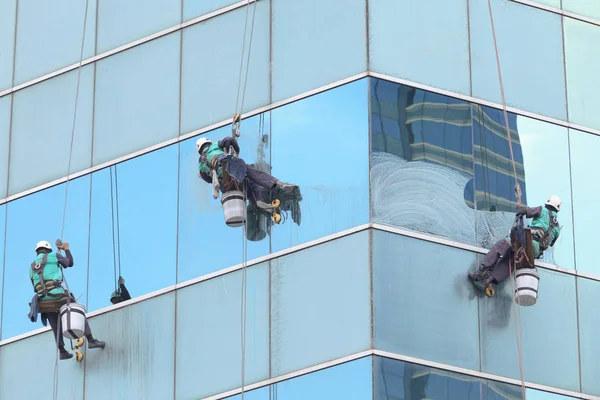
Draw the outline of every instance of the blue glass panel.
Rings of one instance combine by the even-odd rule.
[[[377,79],[371,79],[371,183],[372,217],[374,222],[386,224],[450,238],[466,243],[475,243],[475,213],[473,209],[473,145],[471,105],[464,101]]]
[[[4,298],[12,300],[3,308],[2,321],[2,338],[5,339],[42,327],[40,317],[34,325],[27,317],[30,302],[34,293],[29,274],[30,263],[36,259],[35,246],[39,241],[46,240],[54,246],[54,242],[61,234],[65,196],[65,183],[8,203],[6,246],[6,266],[4,276]],[[81,304],[85,304],[87,296],[86,292],[88,267],[88,244],[90,192],[90,176],[85,176],[69,182],[63,241],[69,242],[74,261],[74,266],[65,270],[64,275],[72,292]]]
[[[92,175],[92,200],[90,266],[90,290],[89,311],[110,305],[111,294],[116,288],[118,276],[121,275],[126,281],[125,285],[131,296],[136,297],[175,284],[176,264],[177,197],[178,149],[176,144],[97,172]]]
[[[6,197],[7,193],[8,166],[9,158],[9,148],[10,126],[11,106],[12,96],[11,95],[0,98],[0,198]]]
[[[478,378],[471,376],[381,357],[375,357],[374,386],[374,400],[383,400],[399,399],[408,400],[427,399],[470,400],[514,400],[523,398],[521,387],[500,382]],[[530,400],[556,400],[573,398],[526,388],[526,398]]]
[[[8,207],[4,204],[0,206],[0,254],[2,262],[0,263],[2,266],[2,274],[0,274],[0,289],[2,288],[3,282],[3,278],[5,265],[4,260],[4,246],[6,223],[6,208]],[[2,337],[2,321],[0,318],[0,340]],[[4,299],[0,298],[0,311],[2,306],[3,300]],[[2,351],[0,348],[0,352]]]
[[[565,268],[574,269],[573,226],[571,200],[571,183],[568,135],[567,128],[509,113],[512,147],[517,174],[522,193],[522,203],[532,207],[544,206],[545,201],[552,195],[557,195],[563,200],[558,219],[562,227],[560,236],[554,246],[544,253],[542,260]],[[473,125],[475,165],[475,177],[474,184],[477,202],[477,245],[490,249],[497,241],[505,238],[514,222],[517,202],[514,190],[515,181],[504,117],[502,110],[477,105],[473,105]]]
[[[169,35],[97,62],[96,83],[94,149],[93,163],[96,165],[156,144],[177,136],[179,123],[179,107],[180,31]]]
[[[236,0],[183,0],[183,20],[186,21],[199,16],[204,15],[237,2]]]
[[[472,369],[479,369],[479,353],[477,302],[470,296],[471,286],[464,276],[466,271],[475,261],[475,254],[466,251],[376,230],[373,234],[373,247],[375,334],[375,348],[409,356],[426,359]]]
[[[16,11],[16,6],[17,0],[5,0],[0,3],[0,87],[0,91],[12,87],[12,81],[14,54],[14,42]]]
[[[600,375],[600,365],[598,362],[600,355],[600,344],[598,340],[597,332],[600,332],[600,310],[597,305],[600,304],[600,284],[599,282],[577,277],[577,283],[579,314],[579,329],[581,368],[582,391],[589,394],[600,396],[600,381],[597,380]]]
[[[366,0],[306,0],[301,2],[294,0],[276,0],[272,6],[272,101],[282,100],[356,74],[363,72],[367,69],[366,60]]]
[[[600,129],[600,117],[597,111],[600,107],[600,96],[596,88],[600,86],[600,57],[590,57],[590,52],[594,52],[600,45],[600,28],[595,25],[569,18],[564,18],[565,55],[566,63],[566,76],[568,92],[569,112],[569,122],[592,128]]]
[[[301,210],[301,221],[299,227],[289,218],[284,224],[274,227],[272,252],[312,240],[369,222],[369,179],[368,154],[369,148],[367,78],[273,110],[271,119],[273,140],[272,151],[273,174],[277,179],[298,185],[303,199],[300,204]]]
[[[169,28],[181,22],[181,8],[182,0],[154,0],[150,2],[145,2],[143,6],[136,2],[113,0],[100,0],[98,6],[97,54],[99,54],[149,35],[156,33],[164,29]]]
[[[178,399],[197,399],[239,387],[242,381],[242,283],[243,271],[237,271],[182,289],[178,291],[177,306],[177,341],[176,387]],[[267,378],[269,373],[269,268],[267,263],[246,268],[246,312],[245,363],[244,386]]]
[[[174,372],[175,310],[175,297],[174,292],[92,318],[90,323],[94,336],[106,342],[106,349],[87,350],[85,369],[85,399],[125,398],[162,399],[173,398]]]
[[[185,29],[183,35],[182,77],[183,81],[181,103],[182,101],[181,133],[186,133],[232,117],[236,110],[236,97],[238,101],[237,107],[241,109],[244,86],[244,82],[247,82],[243,104],[243,111],[253,110],[269,103],[269,7],[269,1],[259,1],[250,5],[241,81],[238,98],[238,82],[246,13],[246,8],[241,8]],[[247,80],[245,80],[250,42],[251,19],[255,7],[255,21]]]
[[[566,108],[561,16],[556,14],[507,0],[492,0],[492,8],[507,105],[555,118],[566,120]],[[501,103],[501,98],[488,5],[486,1],[469,0],[471,61],[472,69],[472,94],[476,97]]]
[[[14,94],[10,166],[10,180],[9,194],[14,194],[68,175],[69,159],[73,120],[75,113],[75,101],[78,70],[76,70],[19,91]],[[71,159],[71,173],[80,171],[91,166],[92,126],[94,75],[94,66],[85,66],[81,71],[76,120]]]
[[[370,348],[371,336],[369,249],[369,233],[365,231],[349,236],[276,259],[271,264],[271,376],[276,376],[352,354]]]
[[[220,198],[212,199],[212,186],[199,177],[198,162],[199,157],[194,144],[201,137],[206,137],[214,142],[221,140],[231,134],[230,126],[180,142],[179,224],[178,247],[178,281],[180,282],[242,263],[244,258],[243,245],[243,228],[233,228],[226,225]],[[247,164],[253,164],[267,173],[270,169],[271,140],[269,112],[243,121],[243,131],[238,141],[240,148],[240,156]],[[250,211],[247,226],[246,260],[251,260],[269,253],[270,242],[269,225],[270,220],[266,214],[253,218]],[[228,251],[214,251],[222,248],[225,243]],[[258,218],[265,225],[257,224],[254,218]],[[202,262],[198,262],[198,254],[202,254]]]
[[[252,391],[246,392],[244,398],[250,400],[269,400],[273,399],[286,400],[302,400],[306,399],[317,400],[343,399],[360,400],[372,399],[373,392],[372,369],[372,357],[366,357],[354,361],[339,365],[278,383]],[[230,400],[241,400],[241,394],[226,398]]]
[[[57,2],[41,2],[37,0],[19,0],[18,7],[16,54],[14,84],[16,85],[78,62],[80,58],[84,19],[87,19],[85,34],[83,58],[88,58],[94,55],[95,43],[96,0],[79,1],[75,0],[68,0]],[[85,15],[86,1],[88,5],[87,17]]]
[[[594,0],[562,0],[562,6],[563,10],[575,13],[580,15],[598,20],[600,20],[600,3]]]
[[[579,392],[579,368],[575,282],[574,276],[538,268],[539,279],[539,295],[537,303],[532,307],[521,307],[513,309],[516,305],[512,299],[512,285],[509,278],[501,285],[497,287],[495,297],[483,297],[480,302],[480,321],[481,355],[482,371],[489,373],[519,379],[519,365],[515,326],[515,320],[520,321],[522,328],[522,348],[523,374],[526,381]]]
[[[470,95],[470,88],[467,7],[467,0],[407,0],[393,1],[369,0],[369,30],[370,70]],[[424,27],[423,23],[427,20],[436,20],[435,24]]]
[[[535,0],[536,3],[540,3],[541,4],[546,5],[559,9],[561,8],[561,0]],[[562,0],[563,3],[570,0]],[[581,0],[577,0],[575,1],[579,1]],[[588,0],[584,0],[582,1],[586,1]]]
[[[575,257],[577,270],[600,275],[600,268],[596,251],[597,245],[596,235],[593,224],[600,219],[600,210],[597,203],[597,199],[599,194],[598,185],[590,184],[590,178],[600,167],[600,160],[597,156],[600,145],[600,137],[587,133],[570,129],[571,172],[572,180],[573,201],[575,234],[577,241],[576,253]]]
[[[52,398],[53,391],[56,387],[57,399],[83,399],[83,387],[84,369],[82,364],[76,362],[72,359],[68,361],[57,360],[57,349],[51,331],[22,340],[0,347],[0,383],[0,399],[45,399]],[[58,376],[55,381],[55,370]]]

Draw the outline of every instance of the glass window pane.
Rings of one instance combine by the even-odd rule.
[[[202,398],[241,386],[242,290],[243,269],[238,271],[178,290],[177,309],[177,360],[176,370],[177,398],[184,399]],[[245,367],[244,386],[269,378],[269,267],[267,263],[246,268],[246,310]]]
[[[89,0],[83,1],[71,0],[56,2],[41,2],[37,0],[19,0],[18,5],[17,36],[14,85],[16,85],[78,62],[80,58],[84,19],[87,18],[83,58],[88,58],[94,56],[95,42],[96,0]],[[85,18],[86,1],[88,1],[88,10]]]
[[[175,284],[176,264],[177,198],[178,151],[177,144],[162,149],[97,172],[92,175],[92,201],[89,311],[111,305],[111,294],[116,288],[119,274],[126,280],[125,285],[132,298],[146,294]]]
[[[460,100],[377,79],[371,79],[371,190],[373,222],[386,224],[449,238],[471,244],[475,243],[475,217],[472,188],[473,174],[473,142],[470,104]]]
[[[4,204],[0,206],[0,254],[2,257],[2,272],[3,272],[0,276],[0,289],[2,288],[5,265],[4,260],[4,246],[6,223],[6,209],[8,205]],[[2,337],[2,321],[0,318],[0,340]],[[0,311],[2,306],[3,300],[4,299],[0,298]],[[1,354],[2,349],[0,349]]]
[[[597,380],[600,375],[600,365],[598,362],[600,355],[600,346],[597,333],[600,332],[600,310],[597,305],[600,304],[600,282],[582,278],[577,278],[577,282],[579,313],[579,328],[580,348],[582,383],[582,391],[588,394],[600,396],[600,382]]]
[[[373,388],[372,383],[372,357],[367,357],[308,374],[245,393],[243,397],[252,400],[268,400],[272,399],[287,400],[302,400],[306,399],[317,400],[345,399],[352,400],[363,400],[372,399]],[[241,394],[226,398],[230,400],[241,400]]]
[[[282,100],[341,79],[363,72],[367,69],[366,62],[366,7],[365,0],[306,0],[301,2],[294,0],[279,0],[272,3],[272,101]],[[331,27],[335,20],[335,30]]]
[[[562,0],[562,6],[563,10],[575,13],[587,17],[593,18],[600,21],[600,3],[595,0]],[[593,28],[593,24],[591,27]]]
[[[492,0],[495,27],[507,105],[559,119],[566,120],[566,109],[562,39],[561,16],[556,14],[507,0]],[[488,5],[486,1],[469,0],[470,28],[470,39],[472,63],[472,92],[473,96],[501,104],[501,99]]]
[[[272,376],[276,376],[348,355],[370,348],[370,285],[369,262],[369,233],[364,231],[359,233],[317,246],[274,260],[271,264],[271,355],[271,366]]]
[[[187,21],[196,17],[204,15],[237,2],[236,0],[183,0],[183,21]]]
[[[12,85],[12,81],[14,54],[14,38],[15,30],[16,8],[17,0],[3,0],[0,4],[0,78],[0,91],[10,88]]]
[[[367,79],[358,81],[285,106],[272,111],[272,121],[273,142],[272,151],[273,175],[282,181],[298,185],[302,194],[301,209],[301,221],[299,226],[289,220],[273,229],[272,251],[276,251],[354,227],[369,222],[368,112]]]
[[[238,82],[246,13],[245,7],[235,10],[193,26],[184,30],[183,37],[182,77],[183,81],[181,103],[182,101],[181,133],[187,133],[234,116],[236,104],[241,109],[243,96],[243,111],[253,110],[269,103],[269,1],[259,1],[249,5],[246,43],[244,53],[242,79],[238,98]],[[247,56],[250,42],[251,19],[255,7],[255,21],[249,65]],[[247,64],[249,68],[245,96],[243,94]]]
[[[179,107],[180,31],[169,35],[97,62],[96,83],[94,149],[93,163],[96,165],[162,142],[178,135]]]
[[[538,302],[532,307],[521,307],[515,311],[511,308],[516,306],[512,298],[512,285],[509,277],[503,286],[496,287],[496,295],[490,298],[485,297],[480,300],[480,326],[482,371],[489,373],[519,379],[519,366],[515,327],[515,318],[520,318],[522,329],[522,347],[523,373],[526,381],[579,392],[579,368],[575,280],[573,276],[538,268],[540,278]]]
[[[14,94],[10,167],[10,181],[9,194],[14,194],[68,175],[72,126],[75,110],[75,98],[78,72],[76,70],[19,91]],[[75,130],[73,138],[73,150],[71,156],[71,173],[78,172],[91,166],[92,126],[94,74],[94,66],[85,66],[81,71]],[[32,168],[33,161],[39,168]]]
[[[11,95],[0,98],[0,198],[7,197],[8,161],[9,163],[9,148],[11,105],[12,95]]]
[[[522,203],[532,207],[544,206],[545,201],[552,195],[558,195],[562,200],[561,210],[558,217],[562,230],[555,246],[544,253],[542,261],[558,265],[564,268],[574,269],[573,223],[572,218],[570,162],[568,150],[569,146],[567,128],[509,113],[509,125],[511,129],[511,138],[517,173],[522,193]],[[475,172],[475,184],[477,203],[477,242],[480,247],[491,248],[497,241],[506,237],[515,219],[516,203],[514,174],[502,110],[477,105],[473,105]]]
[[[370,60],[370,70],[469,95],[470,89],[467,8],[467,0],[425,0],[417,1],[409,0],[393,1],[369,0]],[[435,27],[431,26],[423,30],[424,20],[435,20]]]
[[[495,400],[509,400],[522,399],[522,390],[520,386],[494,381],[434,368],[381,357],[375,357],[374,394],[374,400],[403,399],[407,400],[426,399]],[[526,388],[526,398],[532,400],[548,400],[571,399],[573,398]]]
[[[220,198],[212,199],[212,186],[198,176],[198,154],[194,143],[202,136],[216,142],[231,135],[230,125],[185,141],[180,143],[179,223],[178,242],[178,281],[181,282],[242,263],[244,258],[242,228],[233,228],[226,225]],[[269,112],[243,121],[243,131],[238,140],[241,158],[248,164],[253,164],[263,171],[270,171],[271,140]],[[246,261],[269,254],[270,244],[270,231],[272,227],[269,217],[264,213],[257,217],[263,225],[257,223],[250,212],[247,225]],[[228,251],[214,251],[222,248],[225,243]],[[198,262],[198,254],[202,254],[202,262]]]
[[[35,246],[39,241],[46,240],[56,249],[54,243],[61,234],[65,196],[65,183],[8,203],[7,227],[4,284],[4,298],[12,300],[5,304],[2,315],[2,340],[42,327],[40,317],[34,325],[26,316],[29,312],[29,304],[34,293],[29,274],[30,263],[36,259]],[[65,269],[64,274],[72,293],[81,304],[85,304],[87,298],[88,248],[90,189],[90,176],[85,176],[69,182],[68,195],[63,240],[69,242],[74,261],[74,267]]]
[[[141,3],[115,0],[100,0],[98,6],[97,54],[107,51],[178,24],[181,20],[181,0],[156,0],[144,3],[144,7],[140,7]]]
[[[594,174],[600,167],[600,160],[596,155],[600,145],[600,136],[570,129],[571,172],[572,182],[575,235],[577,239],[576,256],[576,262],[577,270],[594,274],[600,276],[600,268],[596,251],[597,245],[596,234],[593,227],[600,219],[600,212],[597,201],[599,193],[597,184],[590,184],[590,174]]]
[[[600,86],[600,57],[590,57],[591,52],[595,52],[600,46],[600,27],[570,18],[564,18],[565,53],[569,109],[569,121],[587,127],[600,129],[600,115],[596,112],[600,107],[600,96],[596,88]]]
[[[90,321],[94,336],[106,342],[105,349],[86,350],[85,377],[85,399],[125,398],[164,399],[173,398],[174,372],[175,304],[174,292],[164,295],[94,317]]]
[[[375,347],[382,350],[477,370],[479,367],[477,302],[470,297],[471,288],[463,272],[475,263],[475,254],[466,251],[376,230],[373,233],[374,300],[375,320]],[[435,290],[431,290],[432,278],[441,283],[435,285]]]
[[[559,9],[561,8],[561,0],[535,0],[536,3],[538,3],[549,6]],[[570,1],[568,0],[562,0],[563,4],[566,1]],[[577,0],[575,1],[579,1],[581,0]],[[585,1],[587,0],[582,0]]]
[[[72,359],[67,361],[56,361],[57,349],[51,331],[11,343],[0,348],[0,383],[0,399],[44,399],[51,398],[55,386],[54,376],[55,364],[57,364],[57,399],[78,399],[83,398],[84,369],[82,364],[76,362]]]

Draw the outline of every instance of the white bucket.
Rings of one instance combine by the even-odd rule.
[[[246,222],[247,214],[246,203],[244,197],[244,192],[233,190],[222,194],[221,202],[223,206],[225,221],[228,226],[233,227],[237,227],[241,226]]]
[[[86,318],[84,306],[76,303],[62,305],[59,312],[63,336],[69,339],[75,339],[83,337],[85,334],[85,324]]]
[[[539,278],[538,271],[534,268],[524,268],[520,269],[517,269],[515,275],[516,287],[514,297],[515,302],[521,306],[531,306],[537,303]]]

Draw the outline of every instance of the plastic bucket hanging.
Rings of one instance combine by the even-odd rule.
[[[521,306],[531,306],[537,303],[539,276],[537,270],[534,268],[523,268],[521,269],[517,269],[515,275],[516,287],[514,297],[515,302]]]
[[[246,204],[243,191],[232,190],[222,194],[221,202],[223,207],[225,220],[226,224],[231,227],[238,227],[243,225],[246,221],[247,215]]]
[[[62,331],[64,336],[69,339],[75,339],[83,337],[85,334],[85,326],[86,318],[84,306],[76,303],[69,303],[71,304],[66,304],[61,307],[59,313],[60,314]]]
[[[255,208],[253,210],[249,211],[247,217],[246,232],[246,236],[249,241],[260,241],[264,239],[267,235],[268,231],[268,216],[260,212]]]

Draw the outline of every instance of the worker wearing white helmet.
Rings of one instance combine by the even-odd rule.
[[[560,234],[560,226],[556,215],[560,211],[562,202],[558,196],[553,195],[545,202],[544,206],[540,206],[532,208],[525,206],[519,207],[517,214],[518,217],[532,218],[529,228],[531,229],[532,237],[532,246],[535,259],[541,258],[545,250],[554,245]],[[514,255],[510,239],[506,238],[498,242],[489,250],[481,264],[481,268],[474,273],[469,273],[469,279],[480,289],[484,290],[491,287],[492,284],[498,284],[505,280],[510,274],[509,266],[509,262]]]
[[[66,303],[68,298],[74,303],[75,299],[63,288],[63,268],[73,267],[74,261],[68,242],[57,241],[57,247],[65,252],[65,256],[53,251],[49,241],[39,241],[34,249],[37,255],[29,270],[29,276],[36,293],[30,303],[31,309],[29,317],[32,322],[36,322],[39,308],[47,311],[40,311],[43,325],[49,321],[58,345],[61,360],[69,359],[74,356],[65,349],[63,335],[59,328],[59,317],[58,313],[60,306]],[[105,343],[96,339],[92,335],[90,328],[86,320],[85,325],[85,334],[88,340],[88,348],[105,348]]]
[[[212,184],[216,188],[212,196],[216,198],[218,194],[218,187],[222,190],[226,191],[230,188],[220,188],[219,185],[222,179],[222,168],[221,161],[226,158],[230,158],[227,164],[227,172],[239,183],[246,181],[249,189],[248,198],[252,203],[256,204],[259,208],[268,209],[272,208],[271,204],[266,203],[262,197],[261,187],[268,190],[278,188],[287,193],[291,193],[297,186],[292,184],[288,184],[280,181],[269,174],[260,170],[238,158],[233,159],[226,153],[231,147],[239,155],[240,149],[236,139],[232,137],[227,137],[216,143],[212,143],[209,139],[202,137],[196,141],[196,151],[200,154],[199,163],[199,176],[208,183]],[[216,177],[218,182],[214,181],[213,177]]]

